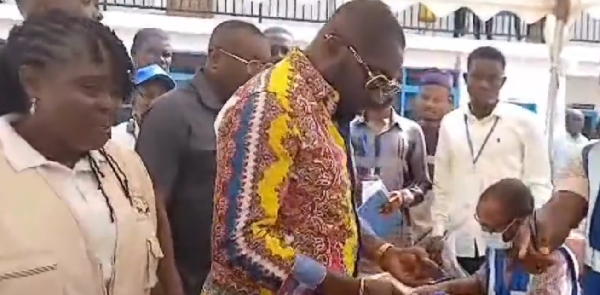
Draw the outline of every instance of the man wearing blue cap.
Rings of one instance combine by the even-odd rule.
[[[133,96],[133,114],[132,118],[114,127],[112,131],[112,139],[122,145],[133,150],[139,133],[141,120],[150,107],[154,99],[175,88],[176,84],[175,82],[162,67],[156,64],[152,64],[144,67],[137,70],[134,79],[137,88]]]

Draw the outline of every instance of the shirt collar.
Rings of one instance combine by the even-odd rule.
[[[483,118],[481,119],[491,118],[498,117],[496,118],[501,118],[507,115],[506,112],[505,103],[503,102],[498,102],[494,109],[488,117]],[[470,109],[469,104],[465,104],[462,108],[464,113],[471,119],[477,120],[477,119],[473,114]]]
[[[304,53],[298,49],[294,48],[290,52],[280,63],[289,63],[293,74],[291,79],[299,79],[301,83],[297,83],[304,89],[300,90],[305,94],[307,99],[324,104],[330,116],[331,116],[335,113],[339,99],[339,94],[335,90],[324,78]]]
[[[568,140],[571,142],[578,144],[582,143],[586,143],[588,141],[586,137],[584,135],[580,134],[579,134],[575,137],[572,136],[568,134],[566,136],[567,140]]]
[[[206,77],[203,67],[196,72],[192,81],[191,80],[191,85],[194,91],[196,92],[201,103],[210,109],[217,112],[221,110],[224,106],[224,102],[217,96]]]
[[[23,116],[16,114],[9,114],[7,115],[0,116],[0,145],[9,164],[18,172],[31,168],[40,167],[52,163],[56,164],[56,163],[48,160],[36,150],[15,131],[11,124]],[[91,171],[91,166],[83,159],[76,163],[74,170],[79,171]],[[100,163],[107,161],[98,151],[91,151],[90,154],[93,159]]]
[[[401,125],[401,118],[399,114],[393,109],[392,108],[392,113],[390,117],[390,122],[389,127],[397,126],[398,128],[402,129]],[[356,117],[356,123],[360,125],[366,125],[367,121],[364,115],[365,114],[361,114]]]

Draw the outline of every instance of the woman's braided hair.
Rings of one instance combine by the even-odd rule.
[[[27,18],[23,23],[12,28],[6,43],[0,52],[0,116],[11,113],[28,114],[31,107],[32,100],[27,96],[19,77],[19,71],[24,66],[32,66],[38,68],[43,68],[52,63],[65,63],[76,57],[78,52],[87,51],[90,55],[93,62],[104,63],[102,51],[106,51],[110,57],[112,75],[116,80],[121,97],[125,98],[129,96],[134,87],[131,78],[133,70],[133,64],[123,43],[110,28],[95,20],[71,15],[59,10],[53,10],[41,15],[33,15]],[[131,203],[132,199],[128,180],[125,174],[114,158],[103,149],[99,149],[101,156],[105,158],[110,168],[120,184],[122,190]],[[114,210],[102,185],[102,180],[105,176],[100,169],[100,165],[89,153],[87,157],[99,189],[105,198],[109,208],[112,220],[114,220]],[[80,38],[85,40],[83,48],[75,48],[73,38]]]
[[[134,87],[130,77],[133,70],[133,64],[123,43],[110,28],[95,20],[83,17],[73,16],[59,10],[53,10],[41,15],[33,15],[27,18],[23,23],[12,28],[3,49],[0,53],[0,103],[0,115],[11,113],[20,113],[25,114],[30,110],[31,99],[27,96],[19,78],[19,69],[24,66],[31,66],[42,68],[51,63],[60,63],[68,61],[83,50],[88,51],[94,62],[104,62],[101,49],[107,51],[111,58],[113,77],[118,78],[119,89],[122,97],[128,97]],[[73,37],[85,39],[85,48],[73,48]]]

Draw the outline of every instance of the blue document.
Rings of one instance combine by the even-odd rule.
[[[403,223],[401,211],[395,211],[388,214],[382,214],[381,211],[382,207],[388,202],[389,193],[385,186],[381,180],[372,180],[370,181],[363,181],[363,192],[362,197],[363,204],[358,209],[358,214],[362,219],[368,223],[377,236],[382,238],[386,238],[399,233]]]

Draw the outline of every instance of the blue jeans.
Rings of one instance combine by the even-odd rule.
[[[592,270],[588,268],[585,272],[583,276],[581,281],[582,283],[583,294],[586,295],[595,295],[600,294],[600,273]]]

